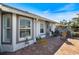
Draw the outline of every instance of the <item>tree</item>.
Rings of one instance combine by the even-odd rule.
[[[62,21],[59,22],[64,25],[65,25],[69,28],[70,28],[75,31],[79,31],[79,14],[76,15],[78,16],[71,19],[73,20],[70,21],[66,21],[65,19]]]
[[[59,22],[62,23],[60,24],[67,25],[67,21],[64,19],[61,21]]]
[[[74,30],[75,31],[79,31],[79,14],[76,15],[78,16],[72,19],[72,25],[71,26]]]

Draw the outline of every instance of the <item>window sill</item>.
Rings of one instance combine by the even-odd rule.
[[[18,43],[16,44],[26,42],[26,40],[21,40],[23,41],[19,41],[15,42]],[[30,39],[28,41],[32,40],[34,39]]]

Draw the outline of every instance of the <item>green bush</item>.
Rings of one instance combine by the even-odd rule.
[[[38,41],[42,39],[41,37],[36,37],[36,41]]]
[[[37,43],[43,45],[47,45],[48,43],[48,41],[43,38],[39,37],[36,37],[36,39]]]
[[[71,35],[74,37],[79,37],[79,32],[75,32]]]

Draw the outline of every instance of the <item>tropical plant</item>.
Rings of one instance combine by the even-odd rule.
[[[64,19],[61,21],[60,22],[61,24],[66,25],[67,25],[68,22]]]
[[[38,43],[39,44],[43,45],[47,45],[48,44],[47,40],[43,39],[45,38],[37,37],[36,39]]]
[[[74,28],[74,31],[79,31],[79,15],[77,14],[78,17],[73,18],[72,21],[72,25],[71,26],[73,30]]]
[[[79,31],[79,14],[77,14],[77,17],[73,18],[71,19],[73,20],[68,21],[64,19],[63,21],[60,21],[60,23],[68,27],[69,28],[70,28],[74,31]]]
[[[38,41],[42,39],[41,37],[36,37],[37,42]]]

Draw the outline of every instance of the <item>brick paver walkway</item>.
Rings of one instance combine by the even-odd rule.
[[[12,53],[3,53],[1,54],[10,55],[53,55],[60,47],[60,46],[65,42],[61,40],[56,37],[51,38],[46,39],[44,39],[48,41],[48,44],[46,45],[41,45],[37,43],[35,44],[33,44],[29,46],[24,48]]]
[[[79,55],[79,38],[75,39],[70,39],[70,40],[65,42],[55,54],[56,55]]]

